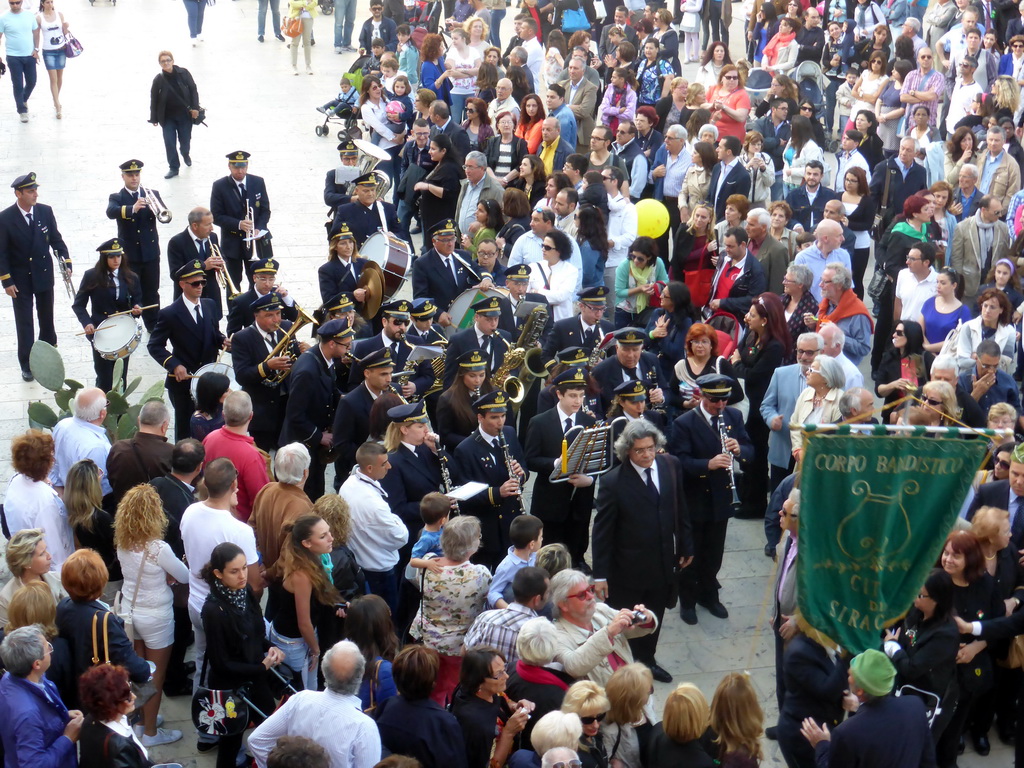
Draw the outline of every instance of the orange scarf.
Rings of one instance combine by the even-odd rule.
[[[870,326],[873,332],[874,327],[871,315],[863,303],[852,290],[847,290],[842,293],[839,303],[831,313],[828,312],[828,300],[824,298],[820,303],[818,311],[819,320],[818,331],[823,323],[830,322],[838,324],[840,320],[862,314],[868,318]]]
[[[763,53],[763,57],[768,63],[769,68],[777,63],[780,48],[784,47],[795,39],[795,33],[785,34],[779,31],[768,43],[765,47]]]

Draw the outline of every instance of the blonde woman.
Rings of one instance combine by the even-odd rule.
[[[475,49],[479,52],[482,59],[490,46],[489,37],[489,26],[484,20],[474,16],[466,20],[462,27],[468,36],[468,46]]]
[[[91,548],[99,553],[108,569],[109,577],[103,596],[104,602],[110,602],[121,586],[122,573],[114,547],[113,517],[102,508],[103,496],[101,484],[101,469],[90,459],[84,459],[71,466],[67,474],[64,490],[64,502],[77,548]]]
[[[342,496],[334,494],[326,494],[318,499],[313,506],[312,514],[317,515],[328,524],[333,541],[331,554],[331,580],[344,602],[348,603],[365,592],[365,574],[357,562],[354,554],[348,546],[352,527],[351,516],[348,504]],[[317,626],[317,635],[323,647],[331,647],[338,641],[345,638],[345,619],[330,612],[325,612]]]
[[[302,44],[307,75],[314,75],[311,65],[311,53],[310,49],[313,30],[313,20],[317,13],[318,5],[316,0],[288,0],[287,19],[299,19],[301,23],[301,32],[299,36],[293,38],[289,46],[291,53],[291,64],[294,75],[298,76],[297,61],[298,49],[300,40]]]
[[[764,715],[748,673],[733,672],[726,675],[717,687],[710,708],[710,725],[717,735],[718,759],[721,765],[743,766],[759,764],[764,757],[761,745]]]
[[[698,687],[691,683],[683,683],[668,695],[664,705],[662,721],[654,727],[648,748],[647,761],[648,768],[668,768],[682,765],[697,768],[713,765],[713,761],[703,750],[699,740],[710,724],[710,709],[706,699]]]
[[[40,626],[46,639],[52,646],[50,667],[45,674],[47,679],[54,683],[64,700],[73,700],[73,692],[78,683],[72,673],[71,647],[66,639],[59,636],[56,624],[56,606],[50,587],[44,581],[33,581],[19,588],[14,595],[8,608],[8,619],[3,628],[6,635],[21,627],[36,625]]]
[[[596,683],[588,680],[581,680],[571,685],[565,693],[560,711],[578,715],[582,726],[582,732],[576,750],[581,756],[588,755],[591,761],[599,766],[607,765],[607,759],[600,733],[602,722],[606,717],[611,705],[602,687]]]
[[[0,590],[0,626],[6,625],[8,618],[8,607],[15,593],[20,587],[37,581],[45,583],[51,591],[55,606],[67,595],[61,583],[59,574],[50,570],[52,561],[42,529],[25,529],[14,534],[8,542],[6,554],[6,562],[12,576],[11,580]]]
[[[953,386],[944,381],[935,380],[927,382],[922,388],[921,399],[925,401],[925,408],[941,412],[941,426],[957,426],[961,412]]]
[[[610,706],[601,731],[601,737],[610,765],[620,768],[642,768],[638,729],[650,728],[652,718],[648,704],[653,688],[653,677],[650,669],[642,663],[634,662],[617,668],[606,685],[605,690]]]
[[[173,593],[168,580],[183,584],[188,584],[189,574],[187,566],[179,560],[164,539],[168,524],[161,500],[155,489],[150,484],[140,484],[128,490],[118,505],[114,526],[114,541],[123,578],[121,612],[122,618],[132,617],[135,635],[134,644],[136,654],[154,664],[153,681],[157,693],[142,707],[143,745],[147,748],[177,740],[182,733],[156,727],[162,688],[171,654],[174,636]]]

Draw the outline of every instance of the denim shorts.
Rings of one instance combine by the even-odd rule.
[[[46,70],[61,70],[65,68],[67,57],[62,47],[61,49],[47,50],[43,50],[43,58]]]

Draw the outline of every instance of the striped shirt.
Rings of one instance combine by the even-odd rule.
[[[522,604],[514,602],[504,609],[496,609],[485,611],[478,616],[467,632],[464,641],[464,648],[469,649],[479,646],[493,647],[502,653],[509,665],[517,662],[516,643],[520,629],[527,621],[538,616],[536,612]]]

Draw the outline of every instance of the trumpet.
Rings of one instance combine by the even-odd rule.
[[[66,261],[57,253],[54,251],[53,255],[57,262],[58,268],[62,279],[68,294],[72,301],[76,298],[76,294],[71,277],[71,272],[69,264],[70,260]]]
[[[252,224],[252,230],[250,231],[248,239],[249,243],[250,259],[256,258],[256,232],[254,212],[252,205],[247,200],[246,205],[246,212],[245,219]]]
[[[217,269],[217,279],[219,284],[225,291],[228,302],[237,297],[241,292],[235,284],[227,270],[226,263],[223,263],[223,265]],[[212,254],[224,262],[223,256],[219,246],[211,242],[210,245]]]
[[[172,219],[172,213],[164,204],[157,193],[146,187],[140,187],[143,197],[154,213],[157,220],[161,223],[169,223]]]

